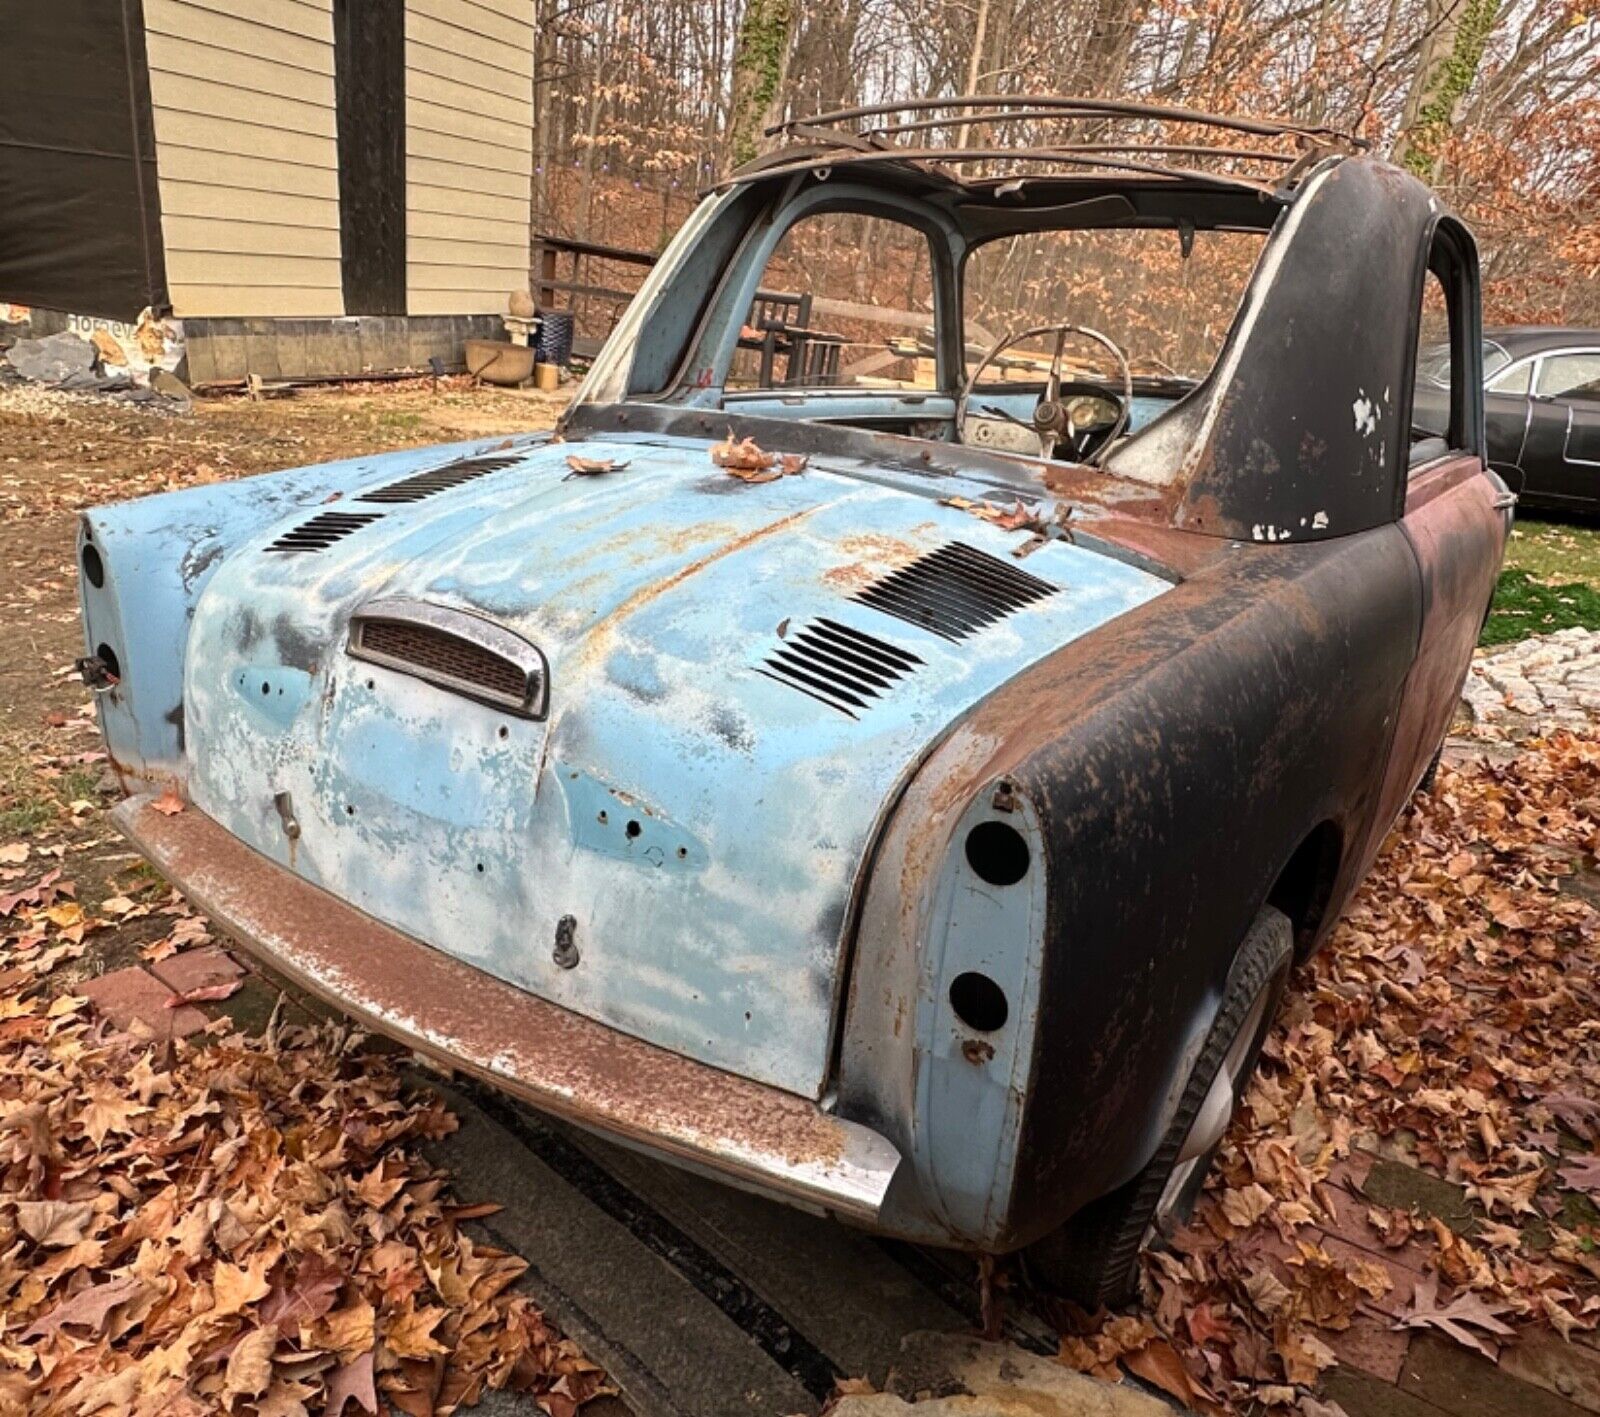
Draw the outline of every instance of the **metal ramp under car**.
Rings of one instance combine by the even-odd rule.
[[[462,1201],[497,1201],[505,1208],[481,1223],[487,1238],[530,1262],[524,1285],[557,1324],[612,1376],[622,1395],[593,1416],[634,1417],[808,1417],[821,1409],[839,1377],[868,1378],[878,1387],[905,1366],[908,1342],[926,1367],[928,1345],[959,1355],[969,1348],[978,1323],[975,1267],[963,1258],[892,1242],[715,1183],[593,1137],[477,1084],[429,1079],[461,1121],[460,1130],[430,1148],[433,1158],[453,1171]],[[1091,1382],[1050,1363],[1066,1385],[1059,1405],[1030,1406],[1028,1411],[1070,1417],[1147,1417],[1169,1409],[1144,1393]],[[1007,1317],[1008,1373],[1055,1354],[1057,1337],[1039,1317],[1017,1307]],[[490,1394],[480,1411],[523,1412],[520,1401]]]

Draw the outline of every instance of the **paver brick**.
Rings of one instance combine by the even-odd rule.
[[[1362,1188],[1363,1194],[1376,1204],[1404,1210],[1416,1210],[1436,1217],[1458,1233],[1470,1236],[1479,1225],[1461,1186],[1386,1157],[1375,1163]]]
[[[207,1016],[196,1008],[187,1005],[172,1009],[165,1007],[175,990],[142,968],[130,967],[88,981],[80,988],[100,1012],[119,1028],[128,1029],[141,1022],[156,1037],[185,1036],[206,1027]]]
[[[174,993],[185,994],[240,978],[244,972],[241,966],[220,948],[210,946],[183,951],[151,965],[152,970]]]
[[[1456,1417],[1500,1417],[1584,1417],[1584,1409],[1554,1392],[1514,1376],[1510,1370],[1433,1333],[1421,1333],[1411,1343],[1399,1383],[1400,1389]]]
[[[1502,1351],[1500,1365],[1503,1371],[1516,1378],[1555,1393],[1591,1413],[1600,1413],[1600,1352],[1583,1343],[1568,1343],[1551,1331],[1534,1329],[1523,1332],[1515,1342]]]
[[[1348,1329],[1334,1332],[1319,1329],[1318,1336],[1333,1350],[1342,1367],[1357,1370],[1391,1384],[1398,1382],[1412,1335],[1409,1331],[1395,1329],[1389,1316],[1379,1313],[1357,1313]]]

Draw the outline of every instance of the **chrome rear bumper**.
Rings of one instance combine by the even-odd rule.
[[[387,927],[252,850],[192,805],[171,816],[154,811],[148,795],[125,800],[112,814],[118,825],[153,865],[240,945],[303,989],[325,999],[369,1028],[525,1100],[539,1109],[768,1193],[859,1221],[876,1220],[901,1157],[893,1145],[873,1130],[826,1114],[812,1102],[663,1050],[549,1003]]]

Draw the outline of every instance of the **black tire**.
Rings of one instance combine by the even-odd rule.
[[[1138,1257],[1191,1129],[1222,1064],[1265,990],[1269,995],[1240,1077],[1247,1080],[1253,1071],[1288,978],[1293,955],[1293,928],[1287,916],[1269,905],[1258,914],[1235,957],[1222,1002],[1166,1135],[1145,1168],[1119,1189],[1088,1204],[1059,1229],[1023,1251],[1023,1262],[1030,1279],[1045,1290],[1069,1299],[1091,1312],[1125,1303],[1138,1294]],[[1216,1152],[1215,1147],[1199,1161],[1182,1193],[1182,1213],[1194,1204]]]
[[[1423,794],[1431,794],[1433,789],[1441,762],[1445,744],[1441,743],[1435,752],[1418,784],[1417,791]]]

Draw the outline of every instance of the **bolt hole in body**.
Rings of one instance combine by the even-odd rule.
[[[82,549],[81,560],[85,577],[95,589],[103,588],[105,580],[103,560],[97,548],[92,543],[86,543]]]
[[[634,819],[627,822],[625,829],[625,834],[628,839],[635,839],[641,834],[642,828],[638,820]]]
[[[1016,829],[1003,822],[986,821],[978,824],[967,835],[965,846],[967,860],[973,871],[987,884],[998,887],[1014,885],[1025,877],[1031,864],[1028,843]]]
[[[1009,1015],[1009,1004],[1003,991],[997,983],[986,975],[972,970],[959,975],[952,981],[949,992],[951,1006],[960,1022],[978,1032],[989,1033],[997,1031],[1004,1026]]]

